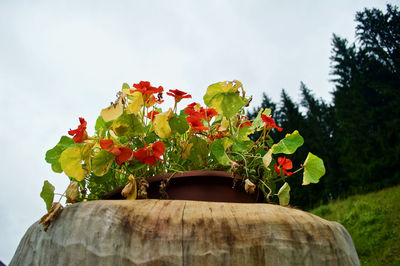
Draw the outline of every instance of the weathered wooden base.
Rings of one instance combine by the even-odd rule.
[[[344,227],[338,223],[327,221],[309,213],[290,208],[267,204],[252,204],[165,200],[139,200],[135,201],[117,200],[95,201],[76,204],[66,207],[55,222],[44,232],[41,225],[35,223],[27,231],[20,243],[10,265],[131,265],[292,265],[360,265],[351,237]]]

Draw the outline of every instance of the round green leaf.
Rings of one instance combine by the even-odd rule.
[[[69,147],[73,146],[75,143],[72,139],[66,136],[62,136],[60,140],[56,146],[46,152],[45,158],[46,162],[50,163],[53,171],[58,173],[62,173],[61,165],[59,161],[62,152]]]
[[[102,176],[106,174],[109,170],[115,157],[112,153],[109,153],[103,150],[101,150],[95,154],[92,159],[92,169],[93,173],[97,176]]]
[[[299,147],[304,143],[304,139],[296,129],[292,134],[287,134],[284,139],[282,139],[279,143],[275,144],[272,146],[273,154],[283,153],[286,154],[293,154],[297,149]]]
[[[320,178],[325,174],[325,169],[324,165],[323,160],[310,152],[309,152],[304,164],[303,182],[302,185],[307,185],[311,183],[318,183]]]
[[[170,118],[169,123],[170,126],[172,131],[178,132],[180,134],[184,134],[189,129],[189,125],[185,117],[181,116],[172,116],[174,117]]]
[[[203,99],[205,103],[208,107],[213,108],[220,114],[228,118],[233,117],[242,107],[246,105],[246,102],[242,100],[240,96],[238,91],[239,85],[232,82],[221,82],[210,85],[207,89],[207,91]]]
[[[230,165],[231,161],[227,155],[226,155],[222,139],[217,139],[210,144],[210,150],[211,152],[218,161],[220,163],[223,165]]]

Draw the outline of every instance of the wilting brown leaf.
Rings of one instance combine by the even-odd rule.
[[[39,223],[44,225],[43,226],[44,231],[48,231],[47,230],[50,225],[52,221],[54,221],[61,212],[63,208],[63,206],[58,202],[53,202],[52,205],[51,209],[49,210],[47,214],[46,214],[40,219]]]
[[[248,179],[246,179],[245,182],[245,191],[248,193],[253,194],[255,191],[256,185],[253,183]]]
[[[130,182],[124,187],[121,193],[121,195],[127,198],[127,200],[135,200],[137,196],[137,191],[135,178],[134,180],[133,175],[130,175],[129,178]]]
[[[76,182],[71,182],[66,191],[66,196],[67,198],[66,203],[74,203],[78,202],[79,198],[79,194],[78,183]]]

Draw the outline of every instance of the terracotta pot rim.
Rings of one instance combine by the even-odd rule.
[[[177,172],[169,173],[158,175],[156,175],[146,179],[149,183],[154,182],[165,180],[167,180],[171,178],[179,178],[196,177],[200,177],[204,176],[211,177],[219,177],[240,180],[244,179],[240,176],[236,174],[230,173],[224,171],[210,170],[191,170],[189,171]]]
[[[144,179],[150,183],[155,183],[171,179],[178,179],[194,177],[205,177],[212,178],[212,177],[235,180],[239,181],[244,179],[242,177],[236,174],[225,172],[227,171],[207,170],[190,170],[188,171],[167,173],[165,174],[157,175]],[[109,199],[116,194],[120,194],[125,186],[120,187],[115,189],[105,194],[101,199]]]

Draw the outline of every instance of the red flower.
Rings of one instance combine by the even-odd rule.
[[[262,120],[264,121],[265,125],[267,128],[268,129],[275,128],[279,131],[282,131],[283,128],[278,127],[275,122],[272,118],[267,116],[263,114],[264,115],[261,115]]]
[[[143,97],[143,99],[147,107],[151,106],[155,103],[159,103],[159,104],[163,102],[162,97],[163,88],[164,87],[160,86],[157,88],[150,85],[150,82],[146,81],[141,81],[141,82],[137,84],[133,84],[133,87],[137,89],[133,90],[130,90],[130,93],[137,92],[137,91],[142,93]],[[158,93],[157,98],[152,94]]]
[[[174,97],[176,102],[180,102],[183,98],[192,98],[192,96],[188,94],[187,93],[176,89],[177,90],[168,90],[170,91],[166,94]]]
[[[100,145],[102,149],[106,149],[112,146],[114,145],[112,144],[114,144],[112,139],[100,139]]]
[[[87,134],[86,130],[87,122],[83,119],[85,118],[79,118],[80,124],[77,129],[73,130],[69,130],[68,133],[69,135],[74,136],[73,139],[75,143],[83,143],[86,138],[87,138]]]
[[[236,123],[236,127],[239,127],[241,129],[246,126],[246,127],[250,127],[252,125],[247,116],[242,116],[238,122]]]
[[[194,131],[198,131],[209,130],[209,128],[204,126],[202,123],[203,116],[198,112],[194,112],[196,113],[191,113],[193,114],[187,117],[186,118],[186,119],[189,124]]]
[[[147,118],[148,118],[152,120],[153,121],[156,115],[160,113],[157,111],[150,111],[149,113],[148,111]]]
[[[189,116],[194,113],[199,112],[201,111],[202,107],[200,107],[200,104],[194,102],[190,104],[185,108],[185,114],[189,115]]]
[[[206,110],[205,108],[204,115],[206,120],[209,121],[213,118],[213,117],[218,115],[217,111],[213,108],[207,108]]]
[[[106,150],[106,152],[111,153],[115,155],[115,160],[118,165],[120,165],[124,162],[128,161],[132,156],[133,152],[131,148],[124,146],[114,145],[114,144],[113,140],[109,139],[100,139],[100,145],[102,149],[104,149],[111,148],[108,150]]]
[[[287,176],[290,176],[294,173],[286,171],[292,169],[293,167],[292,161],[290,159],[286,159],[286,157],[279,157],[278,160],[279,167],[276,163],[275,166],[275,170],[278,175],[280,175],[280,170],[282,170],[283,174]]]
[[[157,160],[162,161],[164,160],[159,157],[164,153],[165,149],[165,145],[162,141],[158,141],[144,148],[139,149],[135,152],[133,152],[133,157],[134,155],[135,159],[141,162],[146,164],[155,165]]]

